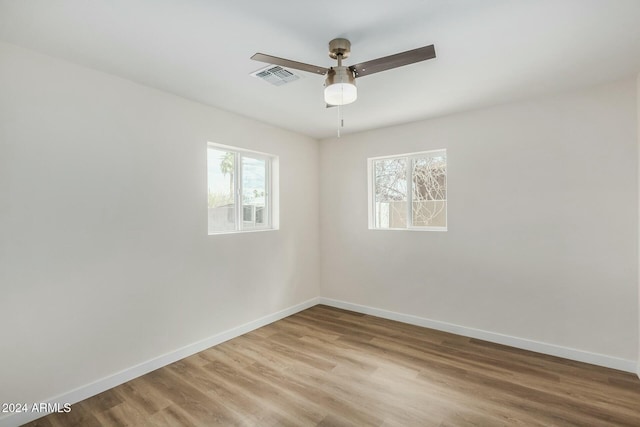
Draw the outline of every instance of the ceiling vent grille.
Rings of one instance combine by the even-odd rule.
[[[256,77],[276,86],[280,86],[297,80],[301,77],[291,71],[280,66],[273,65],[269,65],[269,66],[259,70],[252,73],[251,72],[251,76]]]

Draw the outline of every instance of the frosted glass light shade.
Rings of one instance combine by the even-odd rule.
[[[324,90],[324,98],[326,103],[330,105],[344,105],[349,104],[353,102],[357,99],[357,88],[355,84],[349,83],[335,83],[327,86]]]
[[[353,71],[344,66],[336,66],[338,67],[333,67],[328,71],[325,83],[324,96],[325,102],[329,105],[345,105],[354,102],[357,98],[357,89],[355,83],[355,77]]]

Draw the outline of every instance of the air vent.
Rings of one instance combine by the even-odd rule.
[[[280,86],[294,81],[299,79],[301,77],[299,75],[295,74],[291,71],[280,66],[273,65],[269,65],[268,67],[258,70],[250,74],[254,77],[256,77],[276,86]]]

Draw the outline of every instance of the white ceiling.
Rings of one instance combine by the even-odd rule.
[[[322,99],[323,76],[300,72],[305,78],[278,88],[248,75],[265,65],[248,59],[253,53],[260,52],[327,67],[335,63],[327,55],[327,41],[344,36],[352,41],[352,55],[344,64],[349,65],[434,43],[438,58],[358,79],[359,100],[343,109],[346,133],[365,130],[617,79],[640,72],[640,0],[383,0],[316,1],[292,0],[249,1],[197,0],[0,0],[0,39],[58,57],[317,138],[335,136],[338,124],[338,108],[326,109]]]

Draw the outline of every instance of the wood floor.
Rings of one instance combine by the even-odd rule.
[[[177,362],[74,405],[69,414],[54,414],[33,422],[28,426],[234,426],[489,426],[512,425],[640,426],[640,380],[631,374],[543,355],[328,307],[316,306],[297,314]]]

